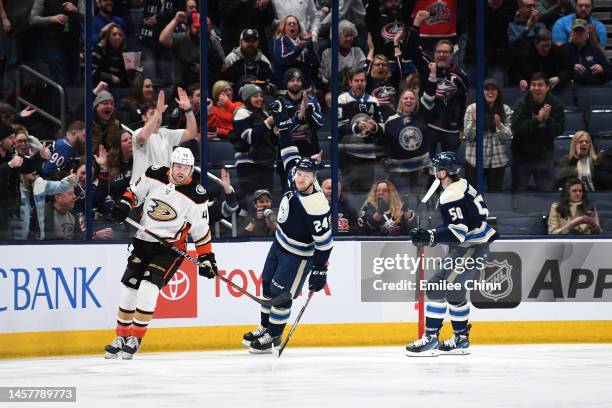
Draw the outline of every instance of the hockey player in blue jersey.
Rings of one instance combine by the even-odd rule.
[[[282,161],[288,175],[288,190],[284,195],[279,207],[275,237],[264,265],[262,276],[263,294],[265,298],[272,298],[289,291],[294,299],[299,294],[306,278],[310,272],[308,289],[312,291],[320,291],[326,285],[327,263],[333,244],[331,232],[331,218],[329,204],[317,182],[316,177],[319,164],[315,158],[301,158],[291,136],[291,131],[297,123],[295,116],[289,118],[285,106],[278,101],[271,106],[275,125],[278,130]],[[270,353],[281,344],[281,336],[291,311],[292,299],[285,303],[271,307],[261,306],[261,324],[256,330],[246,333],[243,337],[243,345],[250,347],[250,353]],[[301,110],[306,109],[306,104],[302,103]]]
[[[434,174],[443,190],[439,198],[439,205],[444,224],[434,229],[429,230],[417,228],[411,231],[413,245],[422,246],[433,246],[438,243],[448,244],[449,248],[447,259],[452,260],[453,268],[441,268],[428,282],[426,313],[426,330],[423,337],[406,346],[408,356],[437,356],[441,354],[469,354],[469,305],[466,300],[465,282],[471,280],[489,252],[489,244],[497,238],[498,234],[486,221],[489,212],[480,194],[459,175],[460,165],[454,152],[443,152],[436,155],[432,161]],[[443,342],[437,340],[447,309],[449,313],[454,333],[453,337]],[[462,289],[442,289],[447,283],[459,284]],[[443,265],[451,264],[445,261]]]

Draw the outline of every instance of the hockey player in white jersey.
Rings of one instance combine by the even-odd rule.
[[[194,166],[194,157],[189,149],[178,147],[172,152],[170,167],[152,166],[134,183],[118,201],[113,209],[111,216],[113,220],[120,223],[124,221],[133,207],[144,205],[140,222],[145,228],[181,249],[186,250],[186,239],[188,234],[195,243],[198,259],[204,265],[199,267],[199,275],[214,279],[217,269],[214,255],[211,250],[211,236],[208,223],[208,196],[206,191],[199,183],[199,178],[193,174]],[[145,233],[138,231],[132,242],[133,248],[123,277],[117,318],[116,337],[113,342],[105,347],[105,358],[116,358],[120,353],[123,359],[131,359],[138,350],[154,313],[160,289],[164,287],[178,269],[183,258]]]
[[[294,299],[299,294],[305,280],[309,273],[309,290],[317,292],[325,287],[327,274],[327,263],[333,244],[331,232],[331,218],[329,204],[318,184],[316,178],[319,163],[313,158],[301,158],[291,136],[291,131],[296,124],[296,118],[289,119],[284,105],[278,101],[273,104],[271,109],[280,138],[281,157],[288,176],[288,190],[284,195],[280,204],[274,241],[270,249],[263,269],[262,278],[263,294],[265,298],[272,298],[289,291]],[[285,303],[271,307],[262,306],[260,326],[256,330],[246,333],[243,337],[243,344],[248,347],[251,353],[272,353],[274,349],[280,345],[283,330],[290,316],[292,299]],[[304,98],[300,109],[306,109]]]
[[[432,246],[438,243],[449,245],[448,259],[452,259],[453,268],[442,268],[429,280],[428,284],[437,283],[437,287],[426,291],[428,300],[426,306],[426,331],[422,338],[406,346],[408,356],[437,356],[441,354],[469,354],[469,305],[466,300],[465,282],[473,278],[477,269],[489,252],[489,244],[497,238],[498,234],[486,221],[489,212],[480,194],[464,179],[459,177],[460,164],[454,152],[442,152],[433,157],[433,170],[436,178],[443,189],[439,199],[440,210],[444,224],[434,229],[429,230],[417,228],[411,231],[413,245],[423,245]],[[453,337],[443,342],[437,340],[447,309],[449,313],[454,333]],[[446,282],[460,285],[461,289],[444,290],[440,287],[447,287]]]

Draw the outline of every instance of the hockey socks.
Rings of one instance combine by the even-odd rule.
[[[454,333],[457,334],[465,331],[468,325],[469,313],[469,304],[465,301],[457,304],[453,304],[449,303],[449,313]]]
[[[440,301],[433,301],[426,304],[425,314],[426,318],[426,333],[430,335],[434,334],[437,335],[442,327],[443,322],[447,309],[447,304],[445,300]]]
[[[119,307],[117,315],[117,320],[116,335],[122,337],[127,338],[131,333],[131,327],[135,313],[138,291],[124,285],[120,294]]]

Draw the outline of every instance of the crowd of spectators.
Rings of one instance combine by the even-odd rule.
[[[593,0],[486,0],[484,118],[477,118],[475,101],[476,3],[468,0],[339,0],[339,95],[332,95],[331,2],[324,0],[214,0],[207,2],[208,18],[201,20],[197,0],[96,0],[92,34],[93,121],[94,207],[102,215],[148,165],[168,165],[170,153],[177,146],[189,147],[199,159],[202,134],[199,111],[204,110],[210,154],[234,149],[234,163],[223,163],[232,171],[232,194],[211,181],[211,199],[223,201],[235,193],[240,208],[235,212],[238,233],[247,236],[269,236],[275,227],[274,209],[288,180],[281,164],[274,121],[267,107],[278,98],[298,123],[292,135],[302,156],[316,156],[329,141],[332,98],[337,98],[339,130],[340,208],[338,231],[344,234],[404,235],[415,220],[407,198],[422,195],[430,183],[429,160],[439,150],[458,151],[469,183],[477,184],[477,122],[484,120],[483,161],[486,191],[553,191],[575,177],[583,183],[585,191],[600,191],[611,183],[603,171],[605,159],[585,127],[574,132],[568,156],[556,157],[556,139],[566,134],[566,93],[578,86],[606,86],[612,79],[612,66],[605,54],[607,27],[593,16]],[[3,75],[0,112],[4,126],[0,131],[1,212],[0,230],[4,239],[84,237],[85,185],[77,175],[85,172],[84,99],[68,99],[68,121],[63,132],[40,133],[42,117],[32,107],[15,112],[15,71],[20,64],[29,64],[66,90],[84,87],[84,0],[28,0],[29,8],[0,0],[0,52]],[[97,238],[123,237],[123,231],[108,231],[102,217],[93,234]],[[201,68],[200,41],[207,41],[206,66]],[[331,180],[320,181],[330,200]],[[201,89],[200,71],[204,68],[208,87]],[[329,150],[322,163],[330,166]]]

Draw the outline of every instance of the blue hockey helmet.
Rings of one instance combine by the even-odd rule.
[[[294,167],[296,171],[298,170],[311,172],[315,174],[315,177],[320,168],[320,166],[315,159],[310,158],[306,157],[307,158],[301,158],[298,162],[295,167]]]
[[[454,152],[448,151],[437,153],[432,160],[432,165],[434,172],[434,174],[441,170],[444,170],[450,175],[458,174],[461,167],[457,156]]]

